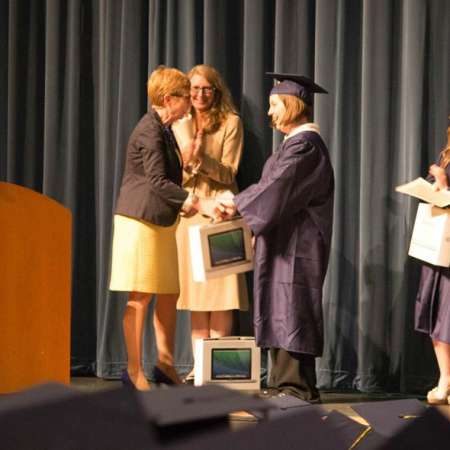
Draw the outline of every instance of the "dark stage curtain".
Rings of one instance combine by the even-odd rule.
[[[318,368],[319,387],[371,391],[413,392],[433,384],[437,371],[429,339],[413,331],[413,309],[420,265],[406,256],[417,202],[394,192],[395,186],[423,174],[445,143],[450,101],[450,2],[446,0],[52,0],[2,0],[0,4],[0,179],[30,187],[66,205],[73,213],[72,369],[77,373],[94,373],[105,378],[117,376],[127,360],[120,326],[126,296],[108,292],[112,213],[121,178],[128,135],[147,107],[145,83],[149,72],[162,63],[186,70],[203,61],[217,67],[224,76],[239,107],[245,126],[245,151],[238,179],[241,189],[257,180],[264,162],[281,138],[269,128],[266,113],[270,81],[263,74],[267,71],[299,72],[313,77],[331,93],[316,98],[315,115],[331,153],[336,175],[334,238],[324,296],[326,339],[325,351]],[[177,332],[177,363],[180,371],[187,370],[191,362],[188,315],[180,314]],[[145,339],[145,365],[148,371],[156,358],[152,334]],[[241,332],[249,333],[249,317],[241,316]],[[18,307],[27,307],[25,298]]]

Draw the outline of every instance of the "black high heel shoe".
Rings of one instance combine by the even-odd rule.
[[[154,366],[153,369],[153,379],[155,383],[162,384],[171,385],[175,385],[178,383],[176,383],[170,378],[160,369],[156,366]]]
[[[127,370],[123,370],[121,375],[121,379],[123,387],[132,389],[136,389],[136,387],[130,377]]]

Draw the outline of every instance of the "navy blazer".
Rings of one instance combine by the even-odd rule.
[[[158,114],[151,110],[143,116],[131,134],[127,148],[125,168],[119,195],[116,206],[115,213],[141,219],[156,225],[169,226],[174,224],[182,206],[188,195],[187,191],[181,188],[182,178],[182,160],[174,137],[170,128],[163,125]]]

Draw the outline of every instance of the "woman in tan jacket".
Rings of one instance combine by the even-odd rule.
[[[201,198],[214,198],[227,191],[238,192],[235,178],[241,157],[243,144],[243,127],[232,101],[230,93],[219,74],[214,68],[207,65],[197,65],[188,74],[191,83],[192,123],[192,135],[198,136],[200,130],[202,142],[199,152],[193,155],[185,166],[183,174],[183,188]],[[182,218],[177,230],[177,242],[179,255],[180,295],[177,305],[178,309],[191,311],[192,342],[199,338],[220,337],[230,335],[232,328],[232,309],[246,310],[248,306],[247,290],[244,275],[231,275],[201,283],[193,281],[191,272],[188,243],[187,229],[191,225],[211,222],[209,218],[198,214],[190,218]],[[188,144],[183,136],[179,124],[174,123],[173,129],[181,148]],[[186,379],[193,379],[193,371]]]

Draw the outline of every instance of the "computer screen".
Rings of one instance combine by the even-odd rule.
[[[239,349],[233,348],[213,348],[211,356],[211,380],[250,380],[251,376],[252,360],[250,348]]]
[[[211,266],[215,267],[228,264],[235,262],[246,260],[244,239],[242,227],[236,229],[220,233],[210,234],[208,237],[209,251],[210,249]]]

